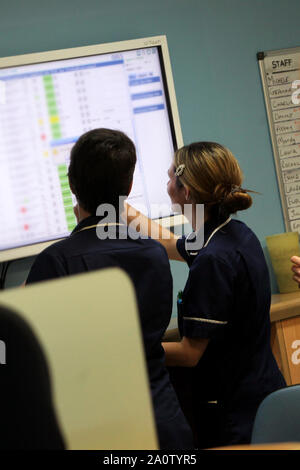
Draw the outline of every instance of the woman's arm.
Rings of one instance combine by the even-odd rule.
[[[198,363],[205,351],[209,341],[209,339],[203,338],[191,338],[183,337],[180,342],[167,342],[161,343],[165,351],[166,361],[166,366],[195,367]]]
[[[141,234],[141,235],[148,236],[160,242],[165,248],[167,252],[169,259],[181,261],[185,261],[180,255],[176,247],[177,240],[179,237],[175,235],[168,229],[162,226],[158,223],[152,220],[141,213],[125,202],[124,206],[125,210],[122,216],[125,220],[129,226]]]

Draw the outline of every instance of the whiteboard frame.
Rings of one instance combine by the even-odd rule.
[[[270,57],[287,54],[300,53],[300,46],[291,48],[276,50],[260,52],[257,55],[261,77],[264,96],[267,115],[274,159],[275,166],[281,201],[284,222],[286,231],[291,231],[291,226],[289,218],[288,209],[283,179],[282,172],[280,164],[280,157],[277,144],[276,135],[274,124],[270,99],[268,92],[268,88],[266,76],[265,64],[264,60],[266,57]]]
[[[170,106],[169,113],[172,119],[174,131],[175,145],[175,149],[184,146],[177,103],[167,39],[165,35],[151,37],[94,45],[50,51],[0,58],[0,69],[4,68],[35,64],[39,63],[97,55],[150,47],[160,47],[162,58],[162,67],[166,81],[166,90],[168,94]],[[60,241],[61,237],[56,239],[45,241],[8,249],[0,250],[0,262],[33,256],[38,254],[43,250],[54,243]],[[174,221],[174,226],[179,223]]]

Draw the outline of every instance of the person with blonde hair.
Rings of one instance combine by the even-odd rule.
[[[177,237],[163,228],[154,227],[156,223],[138,213],[141,218],[140,228],[159,232],[159,240],[166,248],[169,258],[187,262],[189,269],[187,282],[178,300],[178,326],[181,341],[163,342],[170,374],[182,407],[194,432],[195,441],[198,448],[250,442],[253,423],[257,409],[264,397],[275,390],[286,385],[273,356],[270,345],[270,324],[269,315],[271,294],[268,270],[260,243],[256,236],[245,223],[232,218],[232,214],[249,208],[252,204],[251,191],[242,187],[243,176],[237,160],[230,151],[221,145],[213,142],[196,142],[175,151],[174,161],[168,172],[169,180],[167,189],[172,202],[182,207],[190,203],[192,217],[197,211],[197,205],[204,205],[204,240],[200,247],[193,248],[192,237]],[[196,227],[195,216],[191,221],[196,237],[200,227]]]

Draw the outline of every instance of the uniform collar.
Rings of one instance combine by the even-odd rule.
[[[220,217],[219,214],[217,218],[212,216],[209,220],[204,223],[204,237],[202,246],[199,248],[193,248],[193,242],[197,241],[197,235],[195,232],[191,232],[188,236],[185,237],[185,250],[188,255],[192,257],[197,256],[200,250],[206,247],[210,241],[215,235],[215,234],[230,222],[231,217]],[[190,247],[187,246],[191,243]]]
[[[96,225],[105,217],[101,216],[98,216],[93,215],[89,216],[80,221],[71,233],[71,235],[83,229],[84,228],[89,226]]]
[[[204,223],[204,246],[205,244],[213,232],[215,230],[220,226],[226,221],[228,217],[220,216],[216,216],[214,215],[208,220]]]

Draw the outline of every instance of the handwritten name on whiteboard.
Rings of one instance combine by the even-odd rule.
[[[300,168],[300,156],[296,157],[295,157],[283,159],[280,161],[281,165],[281,168],[284,170],[289,170],[297,168]]]

